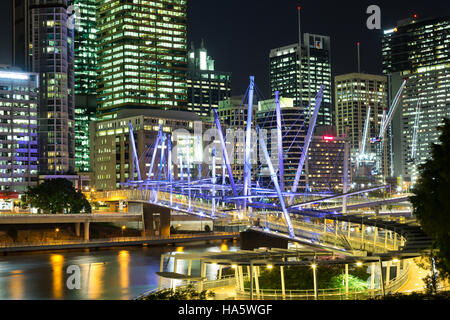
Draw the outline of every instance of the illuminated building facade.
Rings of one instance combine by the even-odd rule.
[[[420,19],[417,14],[412,17],[398,22],[396,28],[385,30],[382,41],[383,71],[389,78],[389,84],[390,98],[392,99],[400,86],[404,78],[408,79],[398,110],[395,115],[392,123],[393,143],[393,174],[398,177],[414,180],[417,175],[417,167],[428,159],[430,155],[430,144],[437,142],[440,133],[436,128],[441,125],[444,117],[450,117],[450,16],[427,19]],[[413,145],[414,129],[418,113],[417,138]],[[414,157],[412,151],[414,147],[417,151]],[[421,108],[417,108],[420,99]]]
[[[179,111],[166,112],[162,110],[145,110],[127,109],[119,111],[116,119],[92,122],[90,131],[92,144],[91,149],[91,166],[96,175],[94,185],[96,190],[109,190],[118,189],[132,177],[133,163],[133,150],[130,141],[129,124],[131,120],[135,137],[137,152],[140,162],[140,172],[143,179],[147,178],[153,150],[160,124],[164,133],[171,134],[172,146],[176,147],[178,152],[184,152],[183,167],[183,178],[187,180],[187,155],[189,154],[191,161],[190,172],[197,172],[199,163],[203,163],[203,153],[197,150],[196,132],[198,129],[201,145],[203,146],[202,133],[212,125],[201,122],[199,116],[194,113]],[[173,167],[174,179],[180,179],[179,163],[173,153]],[[159,152],[158,152],[152,174],[152,180],[158,174],[159,162]],[[210,167],[205,165],[202,172],[206,175]],[[223,160],[218,156],[218,163]],[[134,172],[136,179],[138,174]]]
[[[129,108],[138,109],[187,110],[187,82],[186,78],[187,68],[186,19],[186,0],[149,0],[133,1],[99,0],[97,4],[98,51],[98,96],[99,102],[98,115],[100,119],[115,119],[119,110]]]
[[[39,74],[38,144],[39,148],[39,172],[46,175],[58,175],[70,173],[74,173],[75,167],[75,147],[74,78],[74,47],[73,28],[69,28],[67,7],[70,1],[62,0],[49,0],[44,2],[36,0],[31,0],[30,5],[32,56],[32,70]]]
[[[203,118],[207,119],[212,117],[212,108],[218,108],[218,102],[231,97],[231,73],[227,72],[215,71],[214,62],[208,55],[202,40],[200,49],[195,49],[193,45],[188,53],[188,72],[187,76],[188,94],[188,110],[196,113]]]
[[[38,96],[38,86],[39,82],[37,73],[32,73],[17,71],[11,69],[1,68],[0,73],[0,167],[0,190],[4,191],[25,192],[28,186],[32,186],[37,184],[38,176],[38,151],[37,128]]]
[[[77,8],[79,15],[76,20],[74,53],[75,89],[75,167],[77,172],[90,172],[90,153],[89,122],[95,121],[97,105],[96,96],[97,92],[97,37],[96,14],[96,0],[74,0],[74,4]]]
[[[301,107],[306,109],[311,101],[311,110],[315,104],[314,99],[321,85],[325,85],[324,94],[317,121],[317,125],[330,125],[333,123],[332,110],[332,87],[331,64],[331,53],[330,38],[326,36],[305,33],[301,47],[298,43],[283,47],[272,49],[269,56],[270,60],[270,83],[272,98],[274,98],[275,91],[279,91],[281,97],[294,98],[294,106]]]
[[[343,191],[344,161],[350,161],[345,159],[345,138],[336,134],[336,128],[332,126],[317,127],[309,148],[308,155],[308,161],[306,162],[307,184],[310,190],[316,192],[325,192],[340,193]],[[348,181],[351,179],[349,174]]]
[[[377,152],[376,147],[369,142],[370,138],[377,137],[379,133],[383,111],[387,107],[387,77],[385,76],[360,73],[349,73],[351,74],[340,75],[335,77],[335,122],[338,136],[343,136],[347,128],[350,141],[350,148],[352,163],[352,167],[356,170],[357,157],[361,149],[368,108],[370,104],[371,110],[368,131],[368,138],[366,142],[366,155],[371,156],[374,163]],[[382,176],[390,176],[390,156],[387,151],[389,145],[385,142],[382,164],[383,171]],[[371,175],[369,170],[365,175]],[[384,138],[388,141],[388,136]]]

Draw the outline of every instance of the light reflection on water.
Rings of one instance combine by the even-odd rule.
[[[160,258],[162,253],[177,252],[193,253],[206,252],[234,251],[239,249],[236,243],[211,242],[210,244],[187,244],[182,247],[149,247],[145,248],[137,247],[111,250],[47,253],[35,253],[0,257],[0,300],[43,299],[130,299],[144,292],[158,287],[159,277],[154,273],[160,270]],[[69,290],[66,283],[69,276],[66,272],[68,265],[79,265],[81,273],[81,290]],[[177,264],[177,271],[187,273],[188,261],[179,260]],[[207,277],[211,279],[217,275],[218,266],[208,266],[207,271]],[[192,275],[200,275],[200,262],[195,260],[192,264]],[[173,259],[165,262],[165,271],[173,271]]]

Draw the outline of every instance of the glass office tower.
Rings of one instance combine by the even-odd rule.
[[[74,0],[74,4],[77,8],[79,15],[76,20],[75,35],[75,65],[74,67],[75,73],[75,167],[77,172],[86,172],[90,171],[90,153],[89,122],[95,121],[97,105],[96,97],[97,83],[97,36],[96,13],[96,0]]]
[[[97,4],[99,72],[98,93],[99,102],[98,115],[99,119],[112,119],[117,117],[117,111],[125,108],[144,109],[187,110],[187,85],[186,81],[187,63],[186,26],[186,0],[119,1],[115,0],[98,0]]]
[[[71,3],[66,0],[50,0],[44,1],[32,0],[30,4],[32,56],[32,71],[39,74],[38,142],[39,148],[39,172],[48,175],[60,175],[74,172],[75,168],[74,97],[74,56],[73,29],[69,27],[67,6]]]
[[[305,32],[301,47],[298,43],[283,47],[272,49],[269,56],[270,60],[270,82],[272,98],[274,98],[275,91],[279,90],[280,96],[287,98],[293,98],[295,106],[306,109],[311,101],[311,107],[307,111],[311,109],[315,106],[314,98],[323,83],[325,86],[324,95],[317,121],[317,125],[330,125],[333,123],[332,110],[332,89],[331,66],[331,54],[330,37],[306,33]]]
[[[396,27],[385,31],[382,41],[383,71],[389,78],[389,91],[391,100],[400,86],[404,78],[408,78],[401,102],[392,122],[393,144],[393,172],[395,176],[410,179],[414,181],[417,176],[417,167],[429,158],[430,144],[437,142],[440,132],[435,128],[441,125],[444,117],[450,117],[450,16],[427,19],[421,19],[416,14],[412,18],[399,21]],[[417,150],[414,154],[413,149]]]
[[[193,44],[188,54],[188,73],[187,77],[188,91],[188,110],[196,113],[203,118],[208,118],[212,117],[212,108],[218,108],[219,101],[229,99],[231,95],[231,73],[227,72],[215,71],[214,62],[208,55],[203,40],[199,49],[195,49]]]

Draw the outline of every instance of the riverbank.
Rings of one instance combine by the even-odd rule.
[[[44,251],[48,250],[52,251],[59,250],[82,249],[95,249],[111,247],[149,246],[153,246],[173,244],[181,244],[189,242],[220,240],[235,240],[240,237],[240,233],[212,232],[202,232],[204,233],[184,234],[175,234],[168,236],[138,237],[122,237],[102,239],[84,240],[60,240],[40,242],[20,243],[13,243],[0,245],[0,253],[7,255],[13,253],[39,251]]]
[[[23,225],[19,224],[13,225],[0,225],[0,244],[31,243],[46,242],[68,240],[82,240],[83,236],[77,236],[75,232],[75,226],[72,224],[34,224],[36,225],[27,224]],[[90,239],[104,239],[124,236],[125,237],[137,237],[141,235],[141,231],[133,228],[126,228],[124,229],[111,223],[96,223],[90,225]]]

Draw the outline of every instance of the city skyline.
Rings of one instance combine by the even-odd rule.
[[[230,0],[219,6],[216,0],[3,0],[0,9],[3,45],[0,49],[0,260],[0,299],[17,300],[38,299],[227,300],[233,300],[300,300],[449,299],[450,262],[450,166],[450,3],[442,0],[439,5],[415,1],[350,1],[328,4],[323,1]],[[191,314],[187,305],[178,309],[177,316]],[[207,317],[218,310],[207,309]]]
[[[373,74],[382,74],[381,42],[383,30],[394,27],[397,21],[411,16],[416,13],[421,17],[435,17],[444,16],[450,12],[450,5],[446,3],[435,3],[431,6],[424,2],[416,0],[410,1],[403,0],[394,2],[380,1],[376,3],[381,8],[381,30],[368,30],[365,23],[369,16],[365,11],[374,1],[346,1],[346,5],[338,5],[331,3],[325,5],[308,0],[288,0],[280,3],[270,0],[240,2],[236,0],[227,1],[227,5],[218,6],[215,2],[204,0],[188,1],[187,11],[188,35],[187,43],[200,43],[203,38],[210,54],[216,61],[216,69],[231,72],[233,76],[232,95],[239,95],[248,84],[248,75],[255,75],[255,82],[267,99],[271,97],[269,74],[269,61],[268,56],[271,49],[295,43],[298,39],[297,4],[302,6],[302,33],[324,34],[331,36],[332,72],[333,76],[357,71],[357,57],[356,42],[361,41],[361,71]],[[0,25],[5,39],[10,39],[10,3],[2,2],[0,6]],[[0,64],[11,64],[11,53],[10,40],[0,49]],[[276,23],[266,23],[270,20],[276,21]],[[261,35],[274,35],[265,38]],[[324,19],[317,19],[321,14]]]

